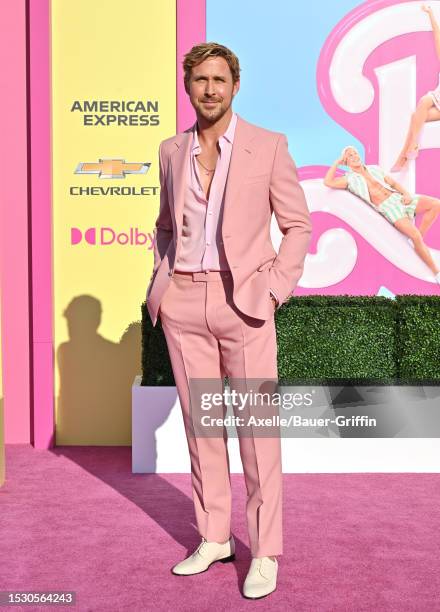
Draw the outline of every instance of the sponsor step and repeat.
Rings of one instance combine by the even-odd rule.
[[[440,142],[438,67],[433,31],[435,20],[440,24],[440,2],[432,2],[433,13],[429,15],[420,3],[388,0],[303,3],[277,1],[270,11],[249,11],[248,3],[206,1],[206,40],[222,41],[240,57],[242,87],[234,102],[234,110],[253,123],[286,134],[312,216],[313,236],[295,295],[356,296],[439,295],[436,269],[440,268],[440,185],[437,179]],[[154,225],[159,206],[158,145],[176,132],[176,4],[173,0],[155,3],[136,0],[123,12],[115,0],[106,3],[106,10],[84,0],[71,3],[52,1],[53,211],[55,340],[56,356],[56,444],[131,444],[131,386],[140,369],[140,312],[153,263]],[[437,398],[437,387],[369,386],[299,388],[297,393],[313,392],[312,404],[291,407],[282,435],[402,436],[438,434],[430,411]],[[424,250],[393,223],[400,213],[422,230]],[[367,187],[356,173],[362,166],[381,186],[382,200],[373,204]],[[432,99],[431,121],[419,121],[416,136],[411,121],[420,99]],[[273,216],[271,231],[273,245],[277,250],[283,237]],[[414,154],[405,161],[402,151],[410,144]],[[264,48],[256,46],[257,39],[265,40]],[[343,424],[342,413],[353,418]],[[261,88],[262,74],[268,86]]]
[[[176,10],[174,0],[164,0],[158,4],[136,0],[130,4],[130,11],[121,11],[118,3],[94,4],[85,0],[69,3],[54,0],[51,10],[52,65],[53,169],[54,326],[56,358],[56,444],[104,444],[127,445],[131,440],[131,385],[140,368],[140,306],[144,299],[153,262],[153,231],[159,203],[159,172],[157,157],[159,142],[176,132]]]

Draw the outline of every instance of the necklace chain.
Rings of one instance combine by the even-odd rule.
[[[209,169],[205,166],[204,165],[198,158],[198,156],[196,156],[196,159],[199,164],[207,171],[207,174],[211,173],[215,171],[215,168],[211,170],[212,169]]]

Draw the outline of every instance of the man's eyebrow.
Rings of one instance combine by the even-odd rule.
[[[201,74],[195,74],[194,77],[194,79],[205,78],[207,78],[207,75]],[[220,79],[224,80],[227,78],[223,75],[214,75],[213,78],[216,79]]]

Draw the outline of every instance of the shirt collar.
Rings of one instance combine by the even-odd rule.
[[[234,137],[237,120],[237,116],[236,113],[233,113],[230,122],[226,131],[223,136],[226,140],[232,144],[233,144]]]
[[[234,112],[232,115],[230,122],[227,129],[223,135],[221,136],[219,140],[223,138],[227,140],[231,144],[233,144],[234,137],[237,120],[237,114]],[[196,151],[197,148],[200,153],[200,146],[198,138],[197,129],[197,120],[193,127],[193,139],[192,152]]]

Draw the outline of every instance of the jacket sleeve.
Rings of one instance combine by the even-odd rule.
[[[280,134],[276,147],[270,183],[270,203],[283,236],[278,254],[269,270],[270,278],[270,287],[276,294],[279,300],[279,305],[285,302],[290,296],[302,274],[303,270],[305,257],[307,253],[311,235],[311,220],[303,190],[298,180],[296,166],[288,151],[288,143],[285,135]]]
[[[162,260],[166,252],[173,235],[173,227],[171,214],[169,204],[166,176],[163,157],[162,144],[159,147],[159,169],[160,191],[160,207],[158,216],[155,223],[155,227],[153,232],[154,238],[154,263],[152,276],[154,275]]]

